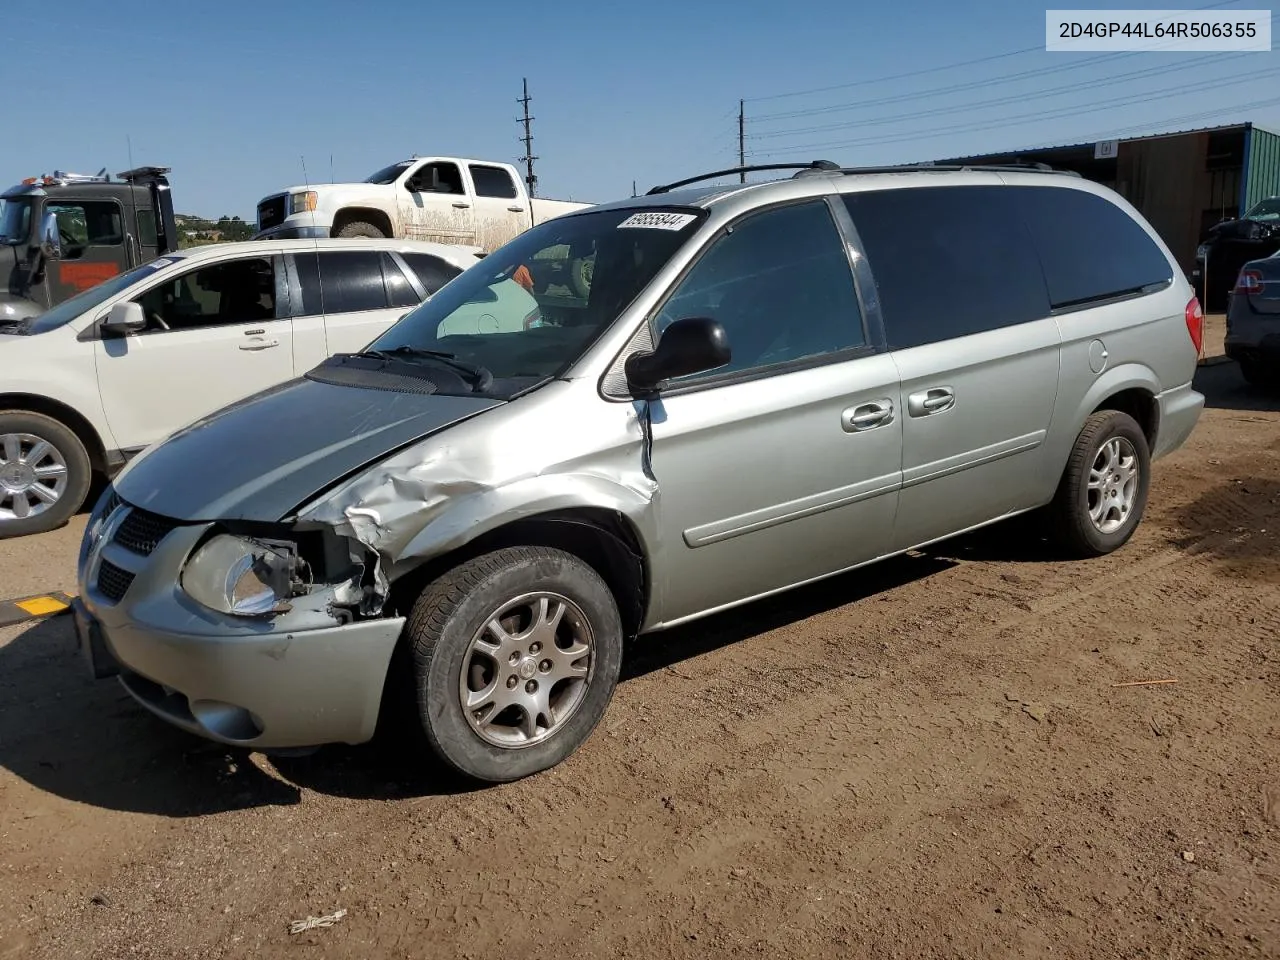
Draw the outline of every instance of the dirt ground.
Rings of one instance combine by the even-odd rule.
[[[91,683],[83,674],[66,617],[0,632],[0,958],[483,957],[1280,957],[1280,402],[1246,390],[1233,363],[1199,371],[1210,406],[1187,447],[1158,464],[1146,520],[1127,548],[1097,562],[1055,563],[1015,522],[652,639],[636,650],[607,717],[586,748],[554,771],[511,785],[472,791],[428,767],[376,748],[326,750],[307,759],[268,761],[194,740],[151,719],[113,683]],[[79,524],[51,536],[0,544],[0,577],[9,595],[69,587]],[[346,910],[336,925],[291,936],[289,921]]]

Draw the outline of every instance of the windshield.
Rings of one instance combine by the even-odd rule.
[[[1273,197],[1256,204],[1246,215],[1247,219],[1259,221],[1275,221],[1280,220],[1280,197]]]
[[[182,257],[168,257],[163,259],[155,260],[109,279],[69,299],[28,321],[21,332],[29,334],[39,334],[61,327],[76,317],[100,304],[133,284],[159,270],[179,261]]]
[[[394,354],[398,368],[409,362],[433,367],[448,359],[484,373],[470,381],[470,391],[507,398],[563,373],[616,319],[698,227],[705,212],[620,209],[571,215],[544,222],[485,257],[399,321],[369,347],[382,354]]]
[[[29,236],[32,204],[30,200],[20,199],[0,200],[0,244],[16,245],[25,242]]]
[[[410,160],[391,165],[380,170],[363,181],[370,184],[387,185],[394,183],[407,168],[413,165],[414,161]]]

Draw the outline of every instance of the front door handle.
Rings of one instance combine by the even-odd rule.
[[[517,213],[524,212],[523,206],[517,205],[511,205],[506,209],[510,212]]]
[[[842,411],[841,418],[842,429],[846,432],[861,432],[890,423],[893,419],[893,403],[889,398],[852,407]]]
[[[247,351],[257,351],[279,346],[279,339],[273,339],[269,340],[263,339],[256,339],[240,343],[239,349]]]
[[[955,397],[953,389],[949,387],[939,387],[911,394],[908,398],[908,412],[911,417],[921,417],[943,412],[954,406],[955,402]]]
[[[466,202],[460,201],[456,201],[452,203],[453,207],[461,209],[469,208],[470,204]]]

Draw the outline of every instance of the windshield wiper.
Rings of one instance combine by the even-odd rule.
[[[403,345],[387,350],[369,349],[349,355],[387,361],[403,360],[414,361],[436,362],[461,372],[471,379],[474,390],[483,392],[490,386],[493,378],[491,372],[485,367],[458,359],[455,354],[449,352],[419,348],[407,345]]]

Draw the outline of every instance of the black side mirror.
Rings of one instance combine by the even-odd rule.
[[[676,320],[664,331],[652,352],[634,354],[627,359],[625,367],[629,388],[637,395],[653,394],[668,379],[708,371],[728,364],[732,356],[726,332],[720,323],[709,318],[693,317]]]

